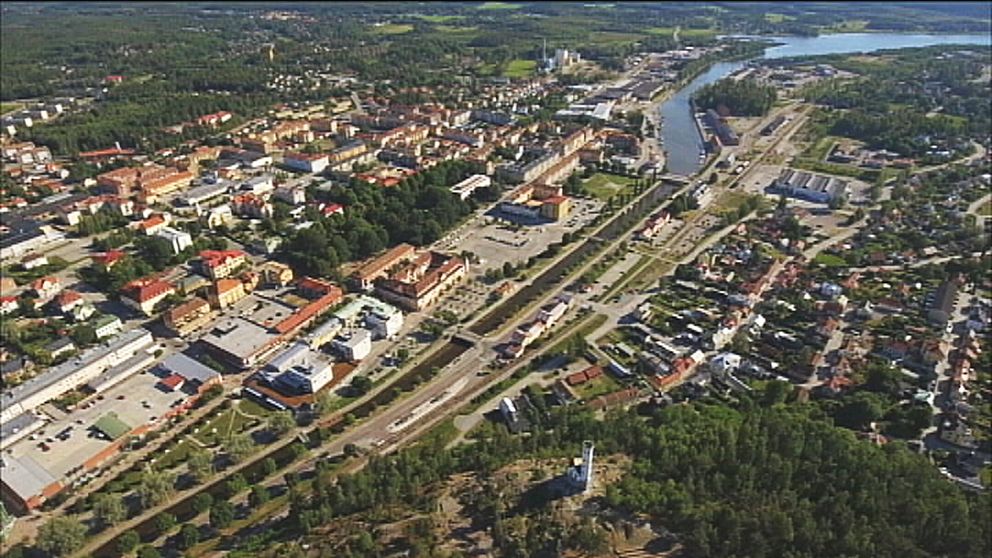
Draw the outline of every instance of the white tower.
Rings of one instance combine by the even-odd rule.
[[[568,479],[571,484],[584,492],[591,488],[593,480],[593,468],[594,446],[592,441],[588,440],[583,442],[582,457],[574,460],[573,465],[568,472]]]

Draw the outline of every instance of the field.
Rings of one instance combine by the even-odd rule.
[[[844,267],[848,265],[846,261],[841,257],[825,253],[818,253],[812,262],[822,265],[826,267]]]
[[[633,183],[635,179],[617,175],[602,173],[596,173],[584,182],[584,188],[592,195],[599,199],[606,201],[622,191],[628,186]]]
[[[988,199],[981,206],[978,211],[979,215],[988,217],[992,217],[992,199]]]
[[[0,103],[0,114],[6,114],[6,113],[21,109],[23,105],[19,103],[7,102],[9,103]]]
[[[444,23],[452,20],[461,19],[463,16],[453,15],[429,15],[419,14],[415,17],[417,17],[431,23]]]
[[[516,4],[504,2],[485,2],[476,9],[483,10],[515,10],[520,8],[523,6],[520,4]]]
[[[581,400],[588,401],[598,396],[614,392],[621,388],[617,381],[607,374],[604,374],[596,378],[573,388]]]
[[[409,24],[385,24],[373,27],[373,33],[381,35],[392,35],[408,33],[413,30],[413,25]]]
[[[504,77],[513,78],[521,78],[530,76],[536,68],[537,62],[532,60],[514,59],[508,65],[503,74]]]

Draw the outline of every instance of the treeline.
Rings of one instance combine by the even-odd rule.
[[[770,110],[776,99],[776,92],[773,86],[761,84],[752,79],[745,79],[737,80],[726,78],[703,87],[696,92],[693,98],[698,110],[704,111],[712,108],[723,115],[744,116],[763,116]]]
[[[447,188],[479,170],[474,164],[465,161],[453,161],[440,164],[433,168],[408,178],[394,188],[385,188],[353,179],[348,185],[336,185],[326,193],[317,193],[327,201],[344,205],[344,215],[325,218],[312,214],[307,218],[315,222],[313,226],[294,233],[285,245],[282,253],[289,263],[305,273],[321,276],[334,275],[341,263],[369,257],[387,248],[403,242],[419,245],[431,244],[472,211],[472,205],[451,193]]]

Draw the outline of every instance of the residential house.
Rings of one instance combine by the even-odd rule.
[[[122,288],[122,300],[125,304],[150,316],[158,304],[169,296],[175,293],[175,287],[170,283],[159,279],[149,278],[133,280]]]
[[[211,305],[219,309],[224,309],[243,299],[246,295],[244,283],[239,279],[224,278],[215,282],[214,287],[208,294]]]
[[[119,317],[115,315],[104,315],[97,319],[93,324],[95,333],[98,339],[108,338],[122,331],[123,325]]]

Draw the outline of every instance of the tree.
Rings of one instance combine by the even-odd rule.
[[[201,448],[193,448],[189,453],[186,460],[189,474],[192,479],[197,482],[201,482],[214,472],[213,462],[213,458],[209,451]]]
[[[70,336],[77,346],[86,346],[91,345],[97,342],[97,337],[96,332],[93,326],[86,324],[80,324],[74,328]]]
[[[137,554],[137,558],[161,558],[161,553],[153,546],[149,545],[145,545],[139,549]]]
[[[248,434],[242,433],[237,433],[228,438],[224,444],[224,448],[225,452],[231,461],[238,463],[242,461],[250,455],[254,449],[254,443]]]
[[[50,556],[67,556],[80,548],[85,540],[86,528],[77,518],[69,516],[59,516],[50,520],[39,528],[37,540],[38,549]]]
[[[117,546],[118,552],[123,555],[128,554],[134,551],[140,543],[140,536],[133,530],[129,530],[122,533],[118,539]]]
[[[359,375],[354,378],[351,383],[352,389],[359,395],[363,395],[369,392],[373,388],[373,383],[371,379],[363,375]]]
[[[192,524],[188,523],[183,525],[179,533],[179,545],[181,549],[188,550],[199,543],[200,535],[199,528]]]
[[[164,512],[155,517],[155,526],[159,534],[167,534],[177,523],[176,517],[170,513]]]
[[[107,528],[125,519],[128,514],[121,495],[113,492],[108,494],[98,494],[93,505],[93,513],[95,518],[102,528]]]
[[[214,503],[210,510],[209,518],[210,526],[218,530],[225,528],[230,525],[233,521],[235,513],[233,505],[225,499]]]
[[[198,513],[202,513],[208,510],[211,506],[213,502],[213,498],[208,492],[202,492],[193,497],[192,503],[192,508]]]
[[[149,469],[142,473],[136,492],[143,508],[148,509],[157,505],[165,501],[173,492],[175,479],[173,474],[167,471],[156,471]]]
[[[273,414],[268,420],[267,429],[276,437],[280,437],[293,430],[297,425],[296,421],[293,416],[289,411],[281,411]]]
[[[257,508],[269,501],[270,497],[268,489],[265,487],[260,485],[254,485],[249,496],[249,503],[253,508]]]

